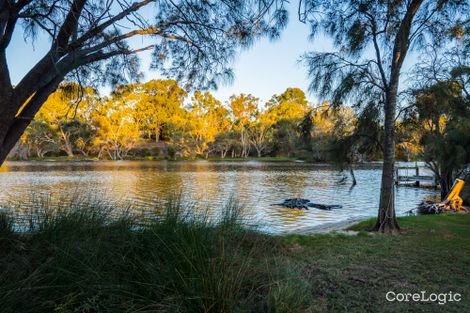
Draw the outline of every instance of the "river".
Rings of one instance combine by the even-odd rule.
[[[271,233],[290,232],[328,223],[375,216],[377,211],[380,187],[380,164],[371,164],[356,166],[355,173],[358,184],[352,188],[350,178],[344,179],[344,174],[328,165],[290,162],[263,162],[257,161],[235,162],[211,161],[193,161],[171,162],[166,161],[78,162],[41,162],[7,162],[0,170],[0,207],[4,209],[15,210],[18,215],[27,212],[32,201],[39,198],[52,202],[60,202],[67,198],[88,195],[121,209],[131,207],[134,212],[151,210],[157,203],[165,200],[176,193],[181,195],[182,201],[189,203],[195,208],[208,210],[209,214],[215,215],[230,198],[236,198],[244,207],[251,221],[256,222],[264,230]],[[396,190],[396,204],[397,214],[401,215],[413,208],[426,197],[437,194],[434,190],[399,186]],[[328,211],[312,208],[308,210],[286,209],[272,204],[293,197],[302,197],[317,203],[342,205],[342,208]]]

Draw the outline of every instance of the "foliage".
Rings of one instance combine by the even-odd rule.
[[[362,110],[358,117],[351,107],[334,108],[327,102],[316,104],[309,103],[301,89],[289,88],[280,95],[275,95],[264,105],[253,95],[235,95],[224,105],[209,92],[195,91],[190,98],[173,80],[157,80],[143,83],[117,86],[108,97],[101,97],[93,88],[87,88],[79,94],[79,86],[73,83],[64,84],[51,96],[23,136],[13,157],[42,157],[62,155],[116,159],[137,158],[206,158],[216,156],[224,157],[277,156],[296,157],[311,161],[356,162],[381,158],[380,140],[382,127],[378,120],[378,109],[373,105]],[[404,134],[413,130],[403,123]]]
[[[120,86],[114,90],[114,97],[119,99],[122,105],[132,105],[134,109],[134,120],[138,123],[143,134],[149,138],[154,138],[158,143],[168,125],[174,122],[173,117],[181,114],[181,104],[183,100],[187,95],[185,91],[177,85],[176,81],[172,80],[152,80],[145,83]]]
[[[422,155],[432,169],[440,183],[442,196],[445,196],[449,191],[455,179],[460,176],[467,167],[470,162],[470,137],[468,136],[470,129],[470,98],[466,96],[462,89],[462,85],[457,82],[452,80],[438,82],[428,87],[415,91],[415,105],[408,116],[407,123],[413,125],[419,136],[423,149]]]

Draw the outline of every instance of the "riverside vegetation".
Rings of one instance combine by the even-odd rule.
[[[208,158],[229,159],[268,158],[269,160],[299,158],[311,161],[334,162],[343,163],[382,159],[381,134],[383,127],[375,109],[366,110],[360,114],[350,107],[335,108],[328,102],[314,104],[307,101],[304,91],[298,88],[289,88],[279,95],[274,95],[265,104],[251,94],[234,95],[224,104],[208,92],[196,92],[190,97],[174,80],[153,80],[148,82],[117,86],[110,96],[103,97],[92,87],[83,88],[73,83],[65,83],[47,100],[10,155],[10,159],[42,159],[47,158],[88,159],[147,159]],[[404,160],[429,159],[439,173],[440,145],[435,142],[453,141],[451,152],[460,163],[450,166],[459,168],[468,158],[469,152],[465,148],[467,137],[462,135],[468,125],[460,112],[456,113],[453,107],[461,104],[458,91],[448,96],[453,104],[446,109],[429,110],[429,102],[442,100],[441,96],[436,98],[433,89],[421,91],[416,97],[416,110],[397,123],[399,139],[396,144],[398,158]],[[445,85],[438,88],[447,90],[451,87]]]
[[[355,235],[330,234],[273,236],[258,232],[254,226],[247,225],[248,218],[234,200],[226,205],[217,221],[209,220],[203,210],[187,207],[176,199],[168,201],[144,216],[115,212],[109,204],[86,200],[55,203],[40,201],[33,205],[28,218],[14,218],[12,211],[0,214],[0,300],[2,312],[276,312],[398,312],[464,312],[470,310],[468,267],[470,263],[470,216],[451,215],[406,217],[398,218],[404,230],[401,235],[372,234],[364,231],[374,226],[372,219],[351,227],[359,232]],[[391,290],[397,292],[456,292],[462,294],[462,301],[445,304],[387,302],[384,295]],[[390,248],[396,256],[389,259]]]

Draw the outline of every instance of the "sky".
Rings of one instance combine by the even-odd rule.
[[[325,51],[331,49],[331,44],[324,38],[320,37],[313,41],[308,41],[309,29],[308,25],[298,22],[295,5],[291,4],[288,27],[282,32],[280,39],[273,42],[267,39],[263,39],[254,44],[249,50],[242,51],[236,59],[233,65],[235,76],[233,83],[227,86],[219,86],[218,90],[212,91],[216,98],[224,102],[233,94],[250,93],[259,98],[264,102],[269,100],[273,94],[279,94],[289,87],[298,87],[306,91],[309,100],[316,101],[316,96],[307,93],[308,85],[308,79],[306,73],[306,68],[298,63],[299,59],[305,52],[314,50],[319,51]],[[16,85],[27,72],[46,52],[50,45],[49,39],[45,35],[41,35],[35,40],[33,50],[31,48],[31,41],[25,42],[20,28],[18,28],[7,51],[7,56],[9,63],[12,82]],[[145,80],[162,78],[156,72],[149,70],[150,62],[150,53],[141,54],[142,62],[142,70],[145,75]]]

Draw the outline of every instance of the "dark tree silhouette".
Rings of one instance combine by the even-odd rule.
[[[231,78],[230,62],[240,47],[247,47],[258,37],[265,35],[275,38],[288,19],[282,0],[212,0],[206,1],[190,0],[0,0],[0,165],[50,94],[54,92],[62,81],[87,78],[115,84],[124,82],[126,77],[138,78],[138,52],[149,50],[153,51],[153,66],[164,74],[183,81],[189,86],[196,84],[200,87],[214,87],[219,82]],[[12,85],[7,59],[8,46],[15,31],[24,33],[25,37],[32,41],[41,32],[50,37],[50,49],[30,70],[16,86]],[[147,37],[148,46],[134,47],[129,39],[141,36]]]
[[[345,101],[355,102],[358,106],[372,103],[382,108],[384,126],[383,147],[383,167],[378,217],[375,229],[382,232],[392,232],[399,229],[395,214],[394,195],[394,163],[395,123],[403,65],[411,48],[420,49],[429,40],[445,42],[450,28],[463,17],[468,17],[468,1],[451,0],[447,1],[416,0],[400,1],[358,0],[337,1],[328,0],[306,0],[300,8],[299,13],[302,20],[311,24],[313,37],[321,29],[332,38],[337,52],[317,53],[309,53],[303,58],[308,67],[311,80],[310,90],[318,92],[325,97],[331,97],[334,105],[338,105]]]

